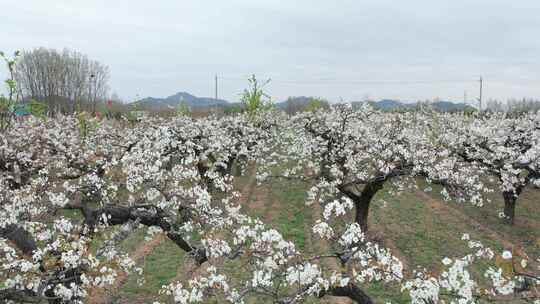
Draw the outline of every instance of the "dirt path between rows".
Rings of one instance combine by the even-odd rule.
[[[240,195],[238,202],[246,212],[248,214],[253,215],[253,213],[264,214],[266,209],[266,203],[268,199],[268,188],[265,186],[258,186],[256,178],[256,166],[251,166],[246,174],[248,179],[245,181],[241,181],[245,184],[241,185],[239,181],[235,181],[235,188],[240,189]],[[203,275],[210,264],[211,263],[206,262],[201,265],[197,265],[191,259],[186,259],[186,262],[178,269],[177,274],[170,282],[180,282],[184,283],[195,277]]]
[[[483,224],[475,220],[461,211],[448,205],[448,204],[430,196],[430,195],[420,190],[415,193],[421,198],[436,212],[440,214],[444,217],[447,216],[456,218],[463,222],[472,227],[483,234],[496,241],[501,243],[505,249],[517,248],[515,244],[509,241],[507,236],[503,236],[502,233],[495,231]]]
[[[254,166],[249,169],[247,173],[248,179],[243,186],[239,184],[238,180],[239,179],[235,178],[235,188],[241,188],[239,202],[240,204],[245,206],[249,199],[253,188],[256,183],[256,166],[255,168]]]
[[[389,249],[392,255],[398,258],[401,262],[403,266],[403,270],[406,272],[411,270],[411,263],[409,259],[397,246],[392,238],[389,234],[391,234],[388,229],[384,228],[390,225],[394,225],[395,223],[390,222],[387,218],[385,210],[381,210],[379,214],[380,214],[380,222],[374,224],[370,231],[376,231],[382,234],[379,238],[382,244],[385,248]],[[388,207],[382,207],[385,208],[390,208]]]
[[[272,195],[273,187],[280,187],[277,185],[267,185],[257,186],[255,178],[255,170],[253,169],[247,182],[242,188],[241,195],[241,200],[242,205],[249,209],[249,213],[260,215],[262,220],[270,227],[273,225],[273,221],[279,217],[281,208],[285,208],[287,202],[282,202]],[[330,248],[329,244],[322,244],[316,239],[312,233],[312,225],[315,219],[310,216],[304,221],[305,245],[305,251],[310,253],[323,248]],[[348,298],[327,296],[320,302],[332,304],[347,304],[352,303]],[[332,270],[341,271],[340,267],[336,260],[326,259],[325,263],[325,268],[331,268]],[[322,212],[318,203],[314,203],[315,207],[311,206],[313,214],[320,216]]]
[[[318,194],[314,201],[311,205],[305,207],[311,209],[311,223],[305,223],[306,236],[311,240],[312,252],[323,253],[330,252],[331,247],[327,240],[322,239],[314,234],[312,228],[314,223],[323,220],[322,213],[323,215],[323,210],[319,200]],[[336,257],[321,260],[321,266],[327,269],[341,273],[343,270]],[[353,303],[351,299],[347,297],[338,297],[325,295],[321,300],[321,303],[332,304],[351,304]],[[304,171],[304,175],[307,177],[313,175],[307,167]]]
[[[417,195],[425,200],[425,202],[437,212],[443,216],[453,216],[464,222],[491,239],[496,241],[503,245],[505,250],[510,250],[516,253],[520,256],[529,256],[524,248],[508,240],[512,238],[505,233],[496,231],[470,217],[461,210],[446,203],[432,197],[428,194],[422,191],[418,190]],[[533,269],[540,266],[538,262],[533,259],[529,259],[529,267],[533,268]],[[529,221],[531,225],[535,223]]]
[[[256,167],[254,166],[249,169],[248,176],[248,180],[242,188],[241,192],[241,196],[239,202],[243,207],[249,209],[247,213],[253,215],[254,210],[258,214],[264,214],[266,210],[266,201],[268,200],[269,192],[269,188],[265,185],[257,185],[256,176]]]

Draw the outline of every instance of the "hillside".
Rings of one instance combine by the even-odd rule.
[[[179,92],[175,94],[164,98],[148,97],[132,103],[129,105],[138,107],[145,110],[159,111],[175,109],[178,105],[182,103],[192,108],[204,108],[216,106],[225,106],[229,104],[226,100],[218,99],[207,97],[198,97],[186,92]]]
[[[175,94],[164,98],[148,97],[129,104],[129,106],[138,108],[143,110],[154,111],[164,111],[176,109],[178,105],[182,103],[192,108],[197,108],[201,109],[205,108],[214,107],[226,108],[239,106],[239,103],[231,103],[225,100],[208,97],[198,97],[186,92],[179,92]],[[417,102],[413,103],[409,103],[391,99],[382,99],[378,101],[354,101],[350,103],[355,107],[358,107],[365,103],[370,104],[374,108],[388,111],[412,109],[416,108],[420,104]],[[308,104],[312,97],[302,96],[290,97],[287,100],[275,103],[275,106],[280,109],[296,108],[300,108]],[[429,104],[436,110],[441,111],[452,111],[470,109],[475,108],[463,103],[457,103],[450,101],[437,101]]]
[[[299,96],[295,97],[290,97],[286,100],[281,102],[276,102],[275,106],[281,109],[284,109],[291,105],[298,106],[298,107],[302,106],[306,106],[312,99],[312,97],[302,96]]]
[[[367,103],[377,109],[386,110],[411,109],[416,108],[420,103],[416,102],[412,103],[408,103],[397,100],[387,99],[383,99],[378,101],[372,101],[362,102],[364,101],[356,102],[352,102],[353,106],[359,106],[365,103]],[[471,106],[464,103],[457,103],[450,101],[437,101],[435,102],[429,103],[435,110],[442,111],[453,111],[457,110],[474,109]]]

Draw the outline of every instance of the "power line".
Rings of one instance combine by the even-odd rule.
[[[216,73],[215,78],[215,100],[219,99],[218,98],[218,77]]]
[[[422,84],[453,84],[451,83],[459,84],[468,83],[472,84],[480,80],[472,78],[466,79],[448,79],[416,80],[346,80],[334,78],[325,78],[306,80],[302,80],[271,78],[272,83],[298,84],[331,85],[354,85],[358,84],[375,85],[399,85]],[[522,78],[514,79],[498,79],[500,80],[490,78],[490,84],[525,84],[537,82],[540,83],[540,79],[526,79]],[[220,79],[224,80],[241,81],[247,81],[247,78],[238,77],[220,76]]]
[[[481,112],[482,108],[482,96],[483,84],[483,80],[482,76],[480,76],[479,81],[480,86],[479,87],[479,109]]]
[[[378,85],[398,85],[421,84],[426,84],[449,83],[471,83],[475,80],[471,79],[455,80],[376,80],[378,81],[370,80],[359,80],[351,81],[347,80],[331,79],[302,80],[291,80],[271,79],[272,83],[300,84],[307,84],[336,85],[349,84],[353,85],[357,84]],[[220,76],[220,79],[227,80],[231,80],[246,81],[246,78],[232,77],[226,77]]]

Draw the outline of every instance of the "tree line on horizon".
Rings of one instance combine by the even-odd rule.
[[[26,103],[33,100],[45,104],[47,115],[54,115],[58,113],[68,114],[83,111],[95,113],[103,109],[104,104],[111,107],[114,102],[116,112],[123,112],[130,111],[132,107],[128,106],[115,94],[110,95],[110,70],[108,66],[96,60],[91,59],[83,53],[65,48],[62,51],[40,47],[34,49],[22,51],[16,56],[13,67],[12,80],[16,86],[13,97],[19,102]],[[511,99],[505,102],[494,99],[487,100],[484,111],[521,113],[540,110],[540,101],[533,98],[523,98],[521,99]],[[319,107],[328,108],[330,102],[320,97],[312,97],[299,96],[290,98],[275,105],[289,114],[312,110]],[[250,106],[243,101],[218,107],[212,111],[208,109],[190,109],[200,115],[206,115],[213,113],[228,115],[243,111]],[[382,108],[391,111],[410,111],[433,103],[431,101],[416,102],[416,106],[405,107]],[[165,114],[160,112],[176,112],[176,108],[158,111],[141,108],[143,110]],[[461,109],[452,109],[449,111],[475,111],[475,107],[465,107]],[[249,90],[254,90],[254,74],[249,80]],[[261,89],[269,82],[260,83]],[[371,102],[376,107],[376,102]]]

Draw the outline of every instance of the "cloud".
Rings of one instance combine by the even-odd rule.
[[[540,95],[540,67],[539,50],[540,19],[536,15],[540,8],[540,1],[527,0],[511,3],[507,1],[380,1],[242,1],[238,0],[220,1],[42,1],[36,0],[18,1],[4,0],[2,8],[9,8],[10,13],[3,17],[3,28],[0,37],[4,51],[42,46],[60,49],[65,47],[78,50],[110,66],[112,73],[112,87],[122,96],[132,98],[136,95],[166,96],[181,90],[204,96],[213,95],[213,77],[220,74],[220,97],[235,100],[247,82],[240,80],[252,73],[273,79],[268,88],[270,94],[279,100],[291,95],[317,95],[337,100],[341,97],[347,100],[363,98],[366,94],[376,98],[422,99],[436,97],[459,99],[465,90],[473,97],[478,87],[476,80],[481,74],[486,79],[486,98],[502,98]]]

